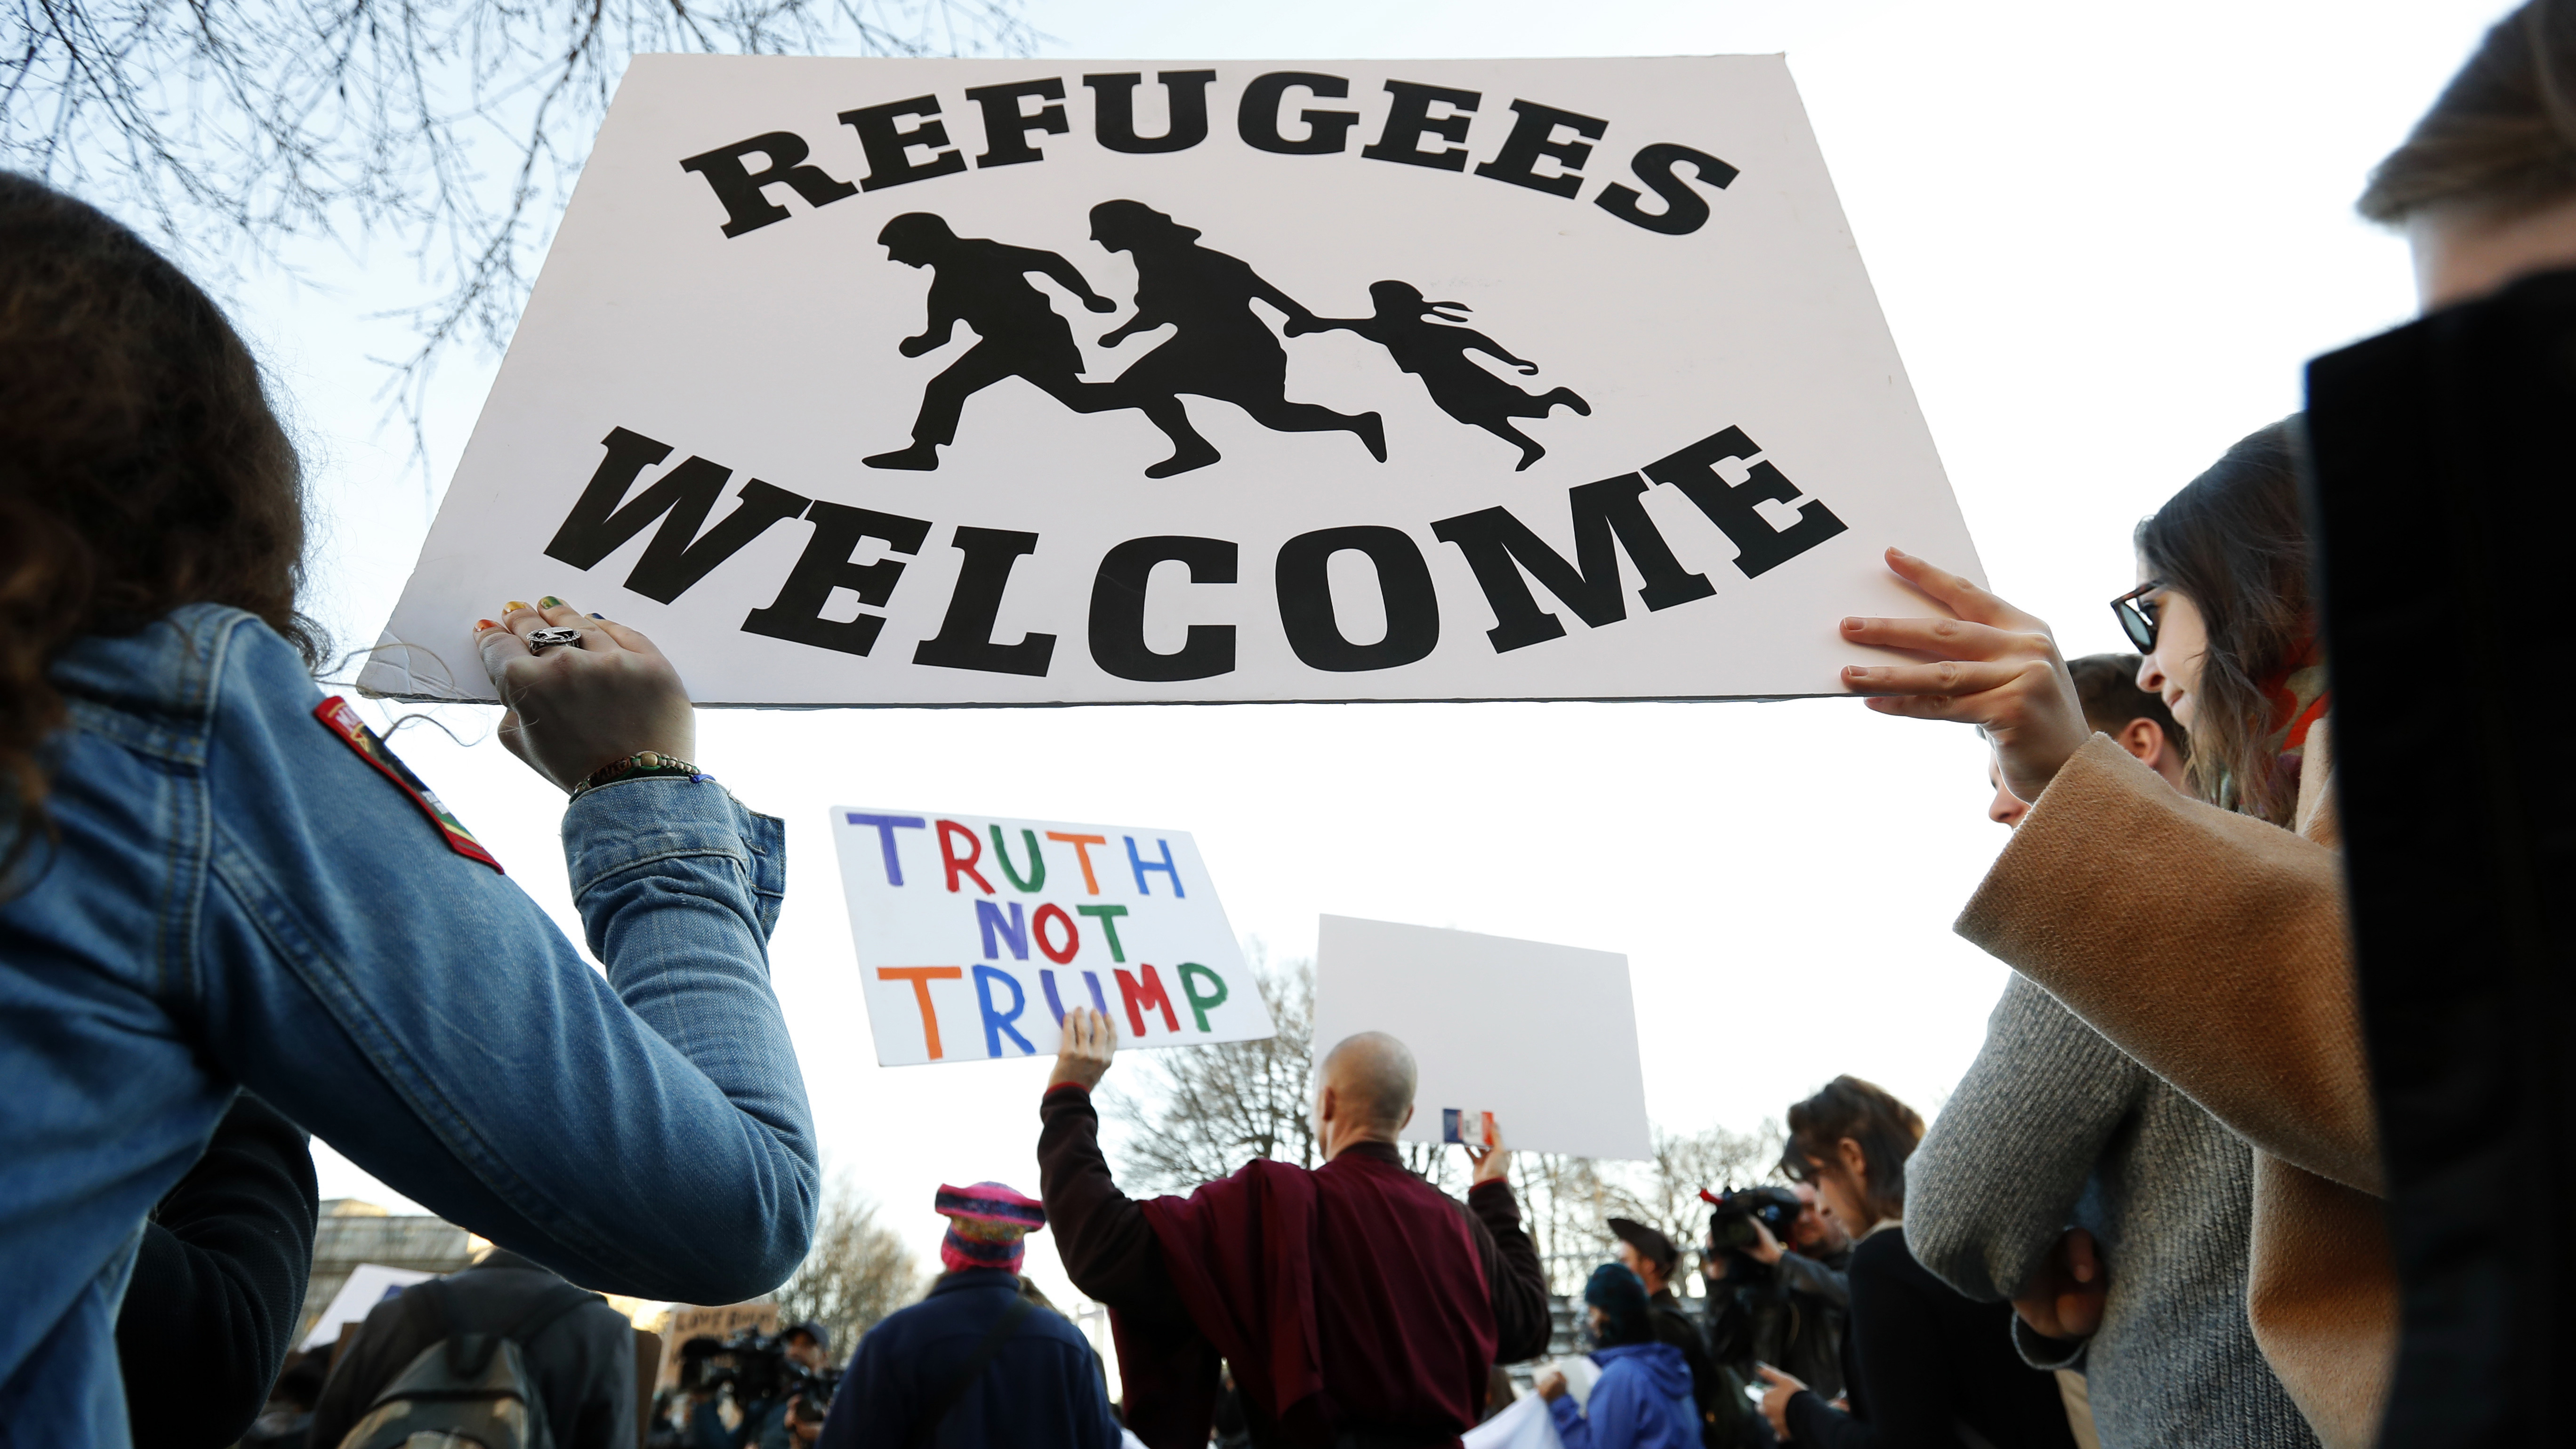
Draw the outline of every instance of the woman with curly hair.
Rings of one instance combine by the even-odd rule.
[[[505,705],[504,742],[571,799],[562,828],[573,891],[605,980],[346,703],[317,689],[322,633],[299,609],[307,528],[299,464],[242,341],[204,292],[122,225],[32,179],[0,173],[0,1015],[9,1108],[0,1118],[0,1420],[13,1443],[122,1446],[130,1434],[112,1333],[145,1216],[192,1165],[243,1088],[430,1210],[592,1287],[650,1298],[731,1302],[774,1286],[805,1254],[815,1216],[817,1161],[802,1080],[768,978],[766,942],[783,890],[779,822],[751,814],[693,766],[692,711],[671,667],[643,636],[546,598],[480,623],[476,645]]]

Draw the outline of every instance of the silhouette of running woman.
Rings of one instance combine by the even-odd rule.
[[[1370,286],[1375,315],[1367,319],[1306,319],[1290,321],[1286,329],[1290,336],[1335,329],[1352,331],[1385,347],[1399,368],[1420,377],[1434,402],[1457,421],[1484,428],[1521,447],[1523,455],[1514,471],[1525,470],[1546,453],[1544,447],[1512,426],[1512,418],[1545,418],[1560,403],[1587,417],[1592,412],[1586,400],[1562,385],[1543,395],[1531,395],[1470,361],[1466,353],[1481,351],[1529,376],[1539,371],[1536,364],[1514,356],[1481,332],[1459,324],[1470,309],[1456,302],[1428,302],[1412,284],[1389,280]]]
[[[1071,262],[1052,252],[956,236],[941,216],[911,212],[891,219],[878,235],[891,260],[910,266],[935,268],[925,331],[898,344],[903,357],[918,357],[950,342],[957,322],[969,323],[980,340],[927,384],[908,447],[863,459],[870,468],[929,471],[939,467],[938,446],[952,444],[966,398],[1009,377],[1022,377],[1079,414],[1141,406],[1110,386],[1080,381],[1085,364],[1068,325],[1026,275],[1035,271],[1056,280],[1095,313],[1113,312],[1117,304],[1095,292]],[[1179,403],[1166,399],[1167,412],[1185,432],[1189,426]]]
[[[1375,411],[1350,417],[1319,405],[1286,401],[1286,353],[1266,323],[1249,308],[1255,298],[1268,302],[1296,321],[1314,321],[1313,314],[1234,257],[1197,245],[1198,232],[1134,200],[1111,200],[1091,209],[1092,239],[1108,250],[1132,252],[1138,275],[1135,316],[1100,339],[1102,347],[1113,347],[1139,333],[1172,323],[1178,331],[1109,384],[1152,418],[1176,443],[1174,456],[1145,470],[1148,477],[1167,477],[1218,462],[1221,453],[1180,416],[1157,413],[1153,404],[1185,393],[1234,403],[1262,425],[1276,431],[1342,430],[1356,434],[1380,463],[1386,456],[1383,422]]]

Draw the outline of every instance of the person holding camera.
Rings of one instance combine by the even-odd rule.
[[[1708,1333],[1712,1361],[1747,1386],[1754,1382],[1756,1364],[1781,1366],[1830,1400],[1841,1396],[1844,1377],[1840,1359],[1849,1299],[1843,1272],[1851,1255],[1848,1239],[1812,1205],[1812,1189],[1761,1186],[1718,1195],[1700,1194],[1714,1205],[1703,1260],[1710,1315]],[[1828,1255],[1820,1259],[1784,1245],[1783,1236]]]
[[[1851,1319],[1844,1346],[1846,1411],[1834,1407],[1797,1377],[1765,1363],[1755,1369],[1766,1385],[1761,1410],[1778,1438],[1821,1449],[1981,1444],[1996,1449],[2073,1449],[2075,1441],[2055,1377],[2021,1363],[2009,1341],[2010,1308],[1969,1300],[1932,1276],[1909,1252],[1903,1231],[1908,1161],[1924,1134],[1921,1117],[1882,1088],[1846,1074],[1790,1109],[1781,1169],[1816,1188],[1823,1209],[1857,1239],[1850,1266]]]
[[[818,1322],[808,1321],[788,1326],[778,1336],[777,1345],[789,1378],[785,1394],[768,1411],[753,1441],[762,1449],[789,1449],[816,1442],[839,1375],[829,1367],[829,1328]]]

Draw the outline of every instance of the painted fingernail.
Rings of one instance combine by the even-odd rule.
[[[563,602],[558,596],[548,595],[541,598],[539,608],[554,608],[563,606]]]
[[[498,628],[497,622],[491,619],[486,618],[477,620],[474,631],[478,633]]]
[[[592,613],[588,616],[594,619],[604,620],[604,614]]]
[[[506,603],[504,609],[504,613],[526,610],[529,606],[523,601],[512,600]]]

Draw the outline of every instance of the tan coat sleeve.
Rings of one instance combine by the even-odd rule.
[[[2096,735],[2067,763],[2032,808],[1957,922],[1957,932],[2037,982],[2112,1041],[2264,1151],[2337,1182],[2377,1195],[2384,1188],[2353,980],[2339,856],[2326,845],[2186,797],[2104,735]]]

